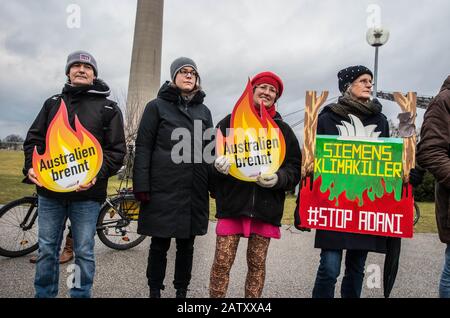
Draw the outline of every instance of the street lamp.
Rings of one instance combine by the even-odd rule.
[[[374,47],[375,47],[375,55],[374,78],[374,83],[373,96],[376,97],[377,91],[377,87],[378,59],[378,53],[379,49],[382,45],[386,44],[389,38],[389,32],[387,29],[381,28],[371,28],[367,30],[366,39],[368,43],[368,44]]]

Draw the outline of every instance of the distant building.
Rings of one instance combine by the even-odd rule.
[[[23,150],[23,142],[6,142],[0,141],[0,149],[6,150],[21,151]]]

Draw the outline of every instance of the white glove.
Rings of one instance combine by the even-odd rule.
[[[276,174],[272,174],[270,175],[264,175],[266,176],[258,175],[256,183],[260,186],[266,188],[271,188],[275,186],[277,184],[278,180],[278,175]]]
[[[224,156],[221,156],[217,158],[214,163],[214,167],[218,170],[217,171],[225,175],[228,175],[230,170],[231,164],[228,158]]]

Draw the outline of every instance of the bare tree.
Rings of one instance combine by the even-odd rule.
[[[11,134],[6,137],[5,137],[3,141],[9,143],[20,143],[24,142],[24,139],[19,135],[15,134]]]
[[[116,100],[118,105],[121,109],[124,115],[124,123],[125,137],[126,143],[128,150],[126,156],[124,160],[124,166],[119,170],[118,175],[119,179],[128,178],[132,178],[132,168],[134,157],[132,155],[137,135],[138,130],[144,107],[139,102],[141,99],[135,97],[130,101],[127,102],[127,94],[123,91],[118,94],[114,94],[113,98]]]
[[[19,135],[15,134],[11,134],[9,135],[3,139],[3,141],[0,140],[0,149],[18,150],[22,150],[23,149],[23,145],[24,139]]]
[[[139,98],[133,98],[132,101],[127,103],[127,94],[123,91],[116,95],[114,95],[114,99],[116,100],[124,115],[124,124],[126,143],[128,145],[134,145],[137,135],[137,133],[141,117],[142,117],[142,111],[143,107],[136,101],[139,101]]]

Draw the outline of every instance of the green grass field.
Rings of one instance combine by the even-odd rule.
[[[0,161],[2,164],[0,168],[0,204],[4,204],[18,198],[27,195],[31,195],[35,190],[34,186],[21,183],[23,177],[22,172],[23,160],[23,152],[17,151],[12,151],[0,150]],[[437,231],[434,210],[434,203],[419,203],[421,213],[421,217],[415,228],[415,233],[436,233]],[[285,203],[284,214],[282,224],[292,224],[294,219],[293,214],[296,205],[294,196],[288,196]],[[108,193],[114,194],[120,183],[117,177],[112,177],[109,182]],[[214,220],[215,208],[215,201],[211,200],[210,204],[211,210],[210,218]]]

